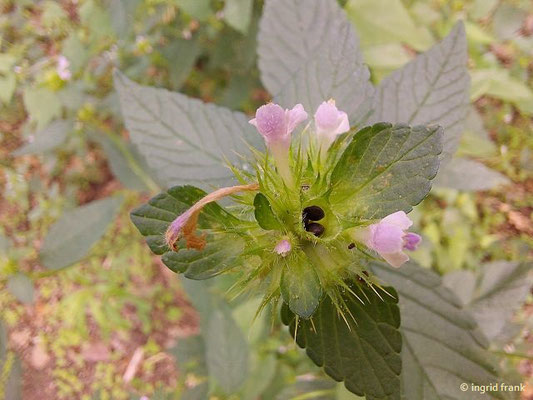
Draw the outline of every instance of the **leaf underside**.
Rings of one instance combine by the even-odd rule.
[[[391,295],[383,293],[381,298],[371,288],[351,282],[349,286],[364,302],[364,304],[349,293],[344,294],[346,320],[340,316],[330,298],[326,295],[310,320],[297,320],[296,315],[291,312],[284,302],[282,309],[282,320],[294,337],[296,329],[296,341],[300,347],[305,348],[307,355],[331,377],[337,381],[344,381],[346,388],[357,395],[366,396],[367,400],[400,400],[400,373],[402,368],[400,353],[402,345],[401,336],[399,331],[400,317],[395,291],[391,288],[384,289]]]
[[[166,266],[177,273],[182,273],[187,277],[193,279],[207,279],[235,266],[244,244],[241,239],[233,235],[226,235],[218,232],[223,228],[235,224],[238,220],[215,203],[211,203],[204,207],[199,217],[198,230],[199,234],[205,233],[207,244],[203,250],[185,249],[185,245],[183,240],[177,243],[179,251],[172,251],[165,242],[165,232],[172,221],[184,212],[200,199],[207,194],[202,190],[191,186],[176,186],[155,196],[147,203],[132,211],[131,216],[132,221],[140,232],[144,236],[149,247],[156,254],[162,256],[162,260]]]
[[[335,0],[315,0],[311,2],[306,0],[271,0],[265,3],[258,39],[258,61],[262,82],[278,102],[286,108],[300,102],[308,112],[313,112],[320,103],[331,98],[335,99],[338,107],[349,114],[351,124],[356,124],[367,118],[375,90],[369,80],[370,75],[359,49],[358,38],[352,25]]]
[[[247,164],[240,156],[248,154],[248,142],[258,148],[261,147],[260,137],[249,123],[245,114],[211,104],[163,89],[141,86],[125,77],[121,72],[115,72],[115,86],[119,94],[123,116],[133,142],[160,179],[169,186],[178,184],[191,183],[207,187],[211,184],[224,185],[234,181],[233,173],[225,166],[227,161],[242,168]]]
[[[408,212],[428,194],[431,188],[431,181],[436,175],[439,164],[439,155],[442,150],[442,129],[437,126],[426,127],[422,126],[409,127],[405,125],[393,125],[386,123],[379,123],[357,132],[334,168],[331,179],[332,190],[330,196],[330,201],[340,213],[344,212],[348,217],[369,219],[380,218],[399,210]]]
[[[443,159],[447,161],[455,152],[458,146],[469,104],[469,86],[470,80],[467,68],[467,44],[465,30],[462,22],[458,22],[447,37],[441,42],[436,45],[384,79],[378,87],[374,102],[374,112],[371,118],[371,122],[387,121],[393,123],[403,123],[411,125],[420,125],[437,124],[443,127],[445,133]]]
[[[490,355],[486,349],[487,343],[470,314],[461,308],[461,303],[448,289],[443,286],[441,278],[433,273],[410,262],[395,270],[386,264],[372,263],[372,269],[385,283],[393,286],[398,292],[402,323],[401,330],[403,339],[402,362],[402,386],[404,399],[445,400],[460,400],[507,399],[510,394],[489,391],[484,394],[472,391],[464,392],[459,388],[462,383],[481,385],[487,385],[499,382],[495,367]]]

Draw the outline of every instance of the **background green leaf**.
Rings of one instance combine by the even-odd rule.
[[[331,98],[335,99],[338,107],[348,113],[352,123],[358,123],[366,118],[374,91],[373,87],[369,80],[369,73],[358,46],[358,39],[353,28],[342,9],[332,0],[318,0],[310,2],[303,0],[273,0],[266,2],[261,20],[258,41],[259,66],[262,82],[278,102],[287,108],[301,102],[308,113],[313,113],[320,103]]]
[[[226,0],[225,6],[223,11],[224,13],[224,20],[232,27],[243,34],[246,34],[251,20],[253,8],[253,0]]]
[[[438,186],[466,191],[479,191],[492,189],[500,185],[510,184],[510,180],[505,176],[498,172],[489,168],[480,162],[463,158],[455,157],[446,165],[441,170],[434,182],[434,186]]]
[[[15,156],[40,153],[52,150],[64,143],[69,133],[71,133],[74,127],[72,121],[68,120],[58,120],[51,123],[46,127],[35,133],[32,141],[22,146],[12,153]]]
[[[330,197],[331,203],[335,205],[335,210],[352,218],[380,218],[399,210],[409,211],[427,195],[431,187],[431,182],[438,169],[438,156],[442,150],[442,129],[436,126],[430,127],[417,126],[412,128],[402,125],[395,125],[380,123],[357,132],[334,168],[331,178],[332,189]]]
[[[54,270],[60,269],[71,265],[83,259],[89,252],[91,248],[104,234],[108,227],[113,221],[118,212],[123,201],[123,197],[112,197],[94,201],[90,203],[66,212],[52,225],[47,234],[40,250],[40,257],[45,267]]]
[[[26,275],[21,273],[18,273],[9,277],[7,283],[7,287],[11,294],[15,296],[20,302],[27,304],[33,303],[34,299],[34,285],[32,280]]]
[[[462,270],[451,272],[444,276],[443,283],[458,296],[469,311],[471,311],[480,328],[489,340],[495,340],[504,333],[509,324],[514,311],[518,309],[526,299],[532,285],[531,264],[514,262],[496,261],[485,265],[477,274],[471,271]]]
[[[463,124],[468,108],[469,79],[467,67],[467,45],[463,23],[458,23],[444,40],[436,45],[384,79],[378,87],[374,105],[374,113],[371,118],[371,122],[378,122],[405,123],[411,125],[419,125],[438,124],[444,128],[444,144],[443,157],[448,158],[456,151],[463,128]]]
[[[360,396],[365,395],[367,400],[388,399],[400,400],[400,374],[402,367],[400,353],[402,346],[401,336],[398,329],[400,325],[400,315],[397,303],[396,292],[391,288],[384,289],[391,295],[383,293],[379,295],[369,287],[351,282],[349,285],[352,291],[363,300],[364,304],[348,292],[343,296],[345,320],[339,315],[329,296],[324,298],[311,320],[298,320],[284,302],[282,309],[282,321],[289,329],[300,347],[305,348],[308,356],[330,376],[337,381],[344,381],[347,389]]]
[[[259,145],[260,136],[248,122],[248,118],[243,114],[210,104],[206,104],[178,93],[173,93],[166,90],[141,86],[131,81],[117,71],[115,77],[115,86],[119,94],[124,119],[133,141],[149,165],[163,182],[169,185],[193,182],[199,186],[211,184],[224,185],[234,180],[230,169],[224,167],[226,159],[240,167],[246,164],[239,154],[246,154],[248,150],[247,139]]]
[[[459,388],[462,383],[481,385],[488,385],[499,381],[495,364],[486,350],[487,343],[470,314],[461,308],[461,302],[444,286],[439,276],[410,262],[397,269],[384,264],[374,263],[372,269],[386,284],[392,285],[398,292],[402,322],[401,329],[403,338],[402,361],[403,396],[407,399],[442,400],[457,399],[465,399],[465,393]],[[496,399],[506,399],[508,395],[504,393],[492,392],[483,393],[470,391],[466,393],[469,400]]]

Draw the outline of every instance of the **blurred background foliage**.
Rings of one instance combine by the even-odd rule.
[[[261,85],[256,64],[256,36],[262,0],[0,0],[0,190],[0,393],[7,399],[95,399],[206,399],[208,390],[213,399],[346,399],[355,397],[323,377],[301,354],[277,324],[263,318],[252,323],[254,302],[224,302],[225,289],[232,283],[221,277],[210,288],[180,281],[157,262],[130,223],[127,212],[161,187],[131,143],[122,123],[111,74],[116,67],[136,81],[180,92],[250,113],[270,98]],[[533,3],[528,0],[340,0],[359,35],[375,83],[442,38],[458,18],[465,20],[469,46],[472,107],[458,155],[480,162],[500,174],[479,174],[482,191],[438,188],[413,214],[418,232],[427,240],[414,257],[421,264],[445,276],[445,281],[477,315],[507,374],[532,382],[533,304],[525,270],[513,262],[531,259],[533,236],[533,121]],[[236,347],[246,348],[251,350],[233,356],[243,361],[230,372],[221,361],[228,356],[214,350]],[[486,280],[494,282],[489,295],[475,284]],[[533,399],[533,390],[529,386],[522,398]],[[489,320],[504,322],[505,327],[485,323]],[[207,333],[214,330],[227,334],[215,337]],[[500,259],[504,264],[487,264]]]

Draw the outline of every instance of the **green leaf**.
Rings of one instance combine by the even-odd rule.
[[[22,400],[22,373],[20,360],[15,356],[7,351],[8,338],[7,337],[7,331],[2,321],[0,319],[0,398],[7,400]]]
[[[177,252],[170,250],[165,241],[165,233],[170,223],[199,200],[207,194],[203,190],[190,186],[177,186],[155,196],[146,204],[136,209],[131,212],[131,220],[145,238],[151,250],[158,255],[162,255],[162,261],[174,272],[183,273],[185,277],[192,279],[207,279],[235,266],[244,246],[243,241],[238,237],[224,233],[216,233],[214,230],[234,225],[238,220],[215,203],[208,204],[200,214],[198,228],[200,234],[206,233],[207,244],[203,250],[190,249],[181,249]],[[182,243],[178,243],[178,247],[184,247]]]
[[[464,28],[462,23],[458,23],[444,40],[436,45],[384,79],[378,87],[374,105],[374,113],[371,118],[371,122],[378,122],[385,121],[393,123],[405,123],[411,125],[419,125],[438,124],[444,128],[444,145],[443,158],[449,158],[457,149],[468,107],[469,78],[467,68],[467,46]]]
[[[506,40],[520,36],[520,31],[525,20],[528,15],[527,11],[514,6],[510,4],[501,4],[496,10],[493,17],[493,29],[496,36],[501,40]]]
[[[248,348],[246,340],[242,332],[233,319],[230,311],[228,307],[221,304],[210,313],[210,317],[205,335],[207,353],[206,354],[209,376],[215,379],[219,387],[227,394],[232,394],[236,392],[245,381],[248,371]]]
[[[24,145],[12,153],[14,156],[18,156],[41,153],[52,150],[64,143],[67,138],[68,134],[72,132],[73,128],[73,123],[69,120],[58,120],[51,123],[46,127],[35,133],[33,141],[30,142]]]
[[[350,293],[346,293],[343,297],[345,304],[342,308],[345,313],[345,319],[338,315],[337,309],[328,296],[324,298],[311,320],[298,320],[296,340],[299,346],[306,349],[307,354],[316,365],[323,367],[327,374],[337,381],[344,381],[347,389],[360,396],[366,396],[366,400],[391,399],[400,400],[400,373],[402,368],[400,354],[402,342],[399,330],[400,316],[395,291],[391,288],[384,289],[391,295],[379,295],[369,287],[351,282],[349,286],[354,293],[366,302],[364,304]],[[282,310],[282,322],[289,327],[291,334],[295,334],[297,318],[284,303]]]
[[[402,125],[379,123],[357,132],[339,160],[332,173],[331,182],[333,187],[330,197],[330,201],[339,213],[345,213],[347,217],[370,218],[380,218],[399,210],[408,212],[428,194],[439,164],[438,157],[442,150],[442,129],[436,126],[432,127],[417,126],[412,128]]]
[[[155,184],[148,177],[144,171],[148,170],[144,162],[136,152],[136,149],[129,143],[117,137],[100,133],[96,133],[94,138],[102,147],[105,153],[113,175],[126,187],[133,190],[142,191],[148,189],[148,183],[151,183],[151,189]]]
[[[254,199],[254,212],[255,218],[258,223],[260,227],[266,230],[271,230],[280,229],[281,225],[279,221],[274,214],[271,208],[270,202],[268,200],[262,193],[257,193]]]
[[[34,299],[34,285],[32,280],[26,275],[21,273],[18,273],[9,277],[7,283],[7,288],[11,294],[17,298],[21,302],[25,304],[29,304],[33,303]]]
[[[455,157],[448,164],[443,167],[434,182],[435,186],[450,188],[466,191],[476,191],[489,190],[502,185],[509,184],[510,180],[502,174],[485,166],[485,165],[477,161]]]
[[[444,285],[457,294],[461,299],[466,308],[471,311],[480,328],[489,340],[497,339],[503,333],[510,322],[512,315],[525,301],[531,287],[532,280],[530,275],[531,269],[531,264],[514,262],[499,261],[484,265],[479,273],[475,274],[471,271],[454,271],[444,276],[443,281]]]
[[[69,63],[69,69],[75,74],[88,64],[87,63],[90,57],[90,54],[86,44],[81,41],[78,36],[78,32],[74,31],[63,42],[63,55],[68,59]]]
[[[398,292],[402,323],[401,329],[403,338],[402,363],[403,394],[405,399],[444,400],[457,399],[465,399],[465,393],[459,388],[462,383],[481,385],[487,385],[499,382],[495,367],[486,348],[486,340],[478,329],[470,314],[461,308],[461,303],[443,284],[439,276],[410,262],[397,269],[384,264],[374,263],[372,269],[386,284],[393,285]],[[489,392],[483,394],[477,392],[467,392],[468,400],[497,399],[507,398],[503,393]]]
[[[168,61],[168,70],[174,87],[178,88],[182,86],[182,85],[188,77],[195,64],[197,59],[200,54],[202,49],[196,38],[187,40],[185,39],[175,39],[167,46],[161,50],[163,54]]]
[[[4,76],[0,76],[0,99],[4,104],[8,104],[11,100],[16,88],[16,75],[10,72]]]
[[[465,123],[465,131],[461,139],[459,150],[457,154],[459,156],[485,157],[489,157],[497,155],[497,147],[493,141],[490,138],[489,134],[485,128],[483,122],[481,115],[477,112],[475,108],[471,107]]]
[[[253,0],[227,0],[224,9],[224,20],[232,27],[243,34],[247,34],[251,19],[253,8]]]
[[[251,143],[259,143],[260,136],[248,122],[248,118],[243,114],[210,104],[206,104],[178,93],[173,93],[166,90],[141,86],[131,81],[120,73],[115,72],[115,85],[120,97],[123,116],[133,142],[160,179],[169,185],[193,182],[198,185],[210,186],[210,184],[223,185],[234,180],[230,169],[223,167],[227,160],[244,168],[244,163],[240,154],[248,154],[248,146],[245,140],[249,138]]]
[[[202,382],[191,388],[186,389],[182,394],[180,398],[182,400],[203,400],[207,398],[208,398],[209,387],[207,382]]]
[[[61,103],[57,95],[53,92],[45,88],[35,88],[29,87],[24,90],[24,102],[26,109],[32,120],[36,122],[38,129],[42,129],[52,120],[61,116]]]
[[[417,50],[422,51],[431,46],[433,39],[428,30],[415,24],[408,11],[400,0],[350,0],[345,7],[347,13],[350,19],[354,24],[358,33],[362,39],[362,43],[366,47],[370,45],[379,45],[387,43],[404,43]]]
[[[305,380],[299,381],[285,388],[277,395],[275,400],[336,400],[335,391],[336,391],[335,384],[331,380],[321,379],[313,379],[311,380]],[[353,397],[349,398],[353,400]]]
[[[210,5],[211,1],[209,0],[174,0],[175,3],[187,14],[194,18],[201,20],[206,20],[213,12]]]
[[[175,357],[177,366],[182,373],[192,373],[198,376],[207,376],[207,367],[205,357],[205,343],[203,337],[199,335],[195,335],[180,339],[174,347],[169,352]]]
[[[338,107],[348,113],[351,123],[358,123],[367,117],[374,89],[369,80],[369,73],[358,46],[358,39],[354,30],[343,11],[334,0],[316,0],[311,2],[304,0],[272,0],[266,2],[260,24],[258,43],[259,67],[263,84],[280,104],[290,108],[300,102],[308,112],[312,113],[320,103],[330,98],[335,99]]]
[[[281,293],[285,302],[289,306],[290,310],[302,318],[307,319],[311,317],[317,308],[322,297],[322,289],[318,275],[313,266],[305,255],[300,252],[292,252],[285,260],[281,283]]]
[[[40,251],[40,257],[45,267],[49,269],[55,270],[67,267],[79,261],[88,255],[91,248],[104,234],[109,226],[114,220],[123,202],[122,197],[114,197],[98,200],[66,212],[50,228],[45,238]]]
[[[261,356],[258,351],[250,353],[254,360],[252,368],[250,370],[250,376],[246,381],[242,390],[242,400],[254,400],[262,398],[261,395],[268,387],[272,382],[275,376],[276,370],[278,366],[277,356],[271,353],[264,356]]]

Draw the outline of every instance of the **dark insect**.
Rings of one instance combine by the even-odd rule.
[[[323,210],[323,209],[318,206],[310,206],[303,209],[303,218],[304,222],[311,221],[318,221],[324,218],[325,214]]]
[[[355,248],[355,243],[351,243],[348,245],[348,249],[351,249]]]
[[[325,229],[324,226],[318,223],[312,222],[313,223],[306,224],[306,231],[309,232],[318,237],[322,235]]]

